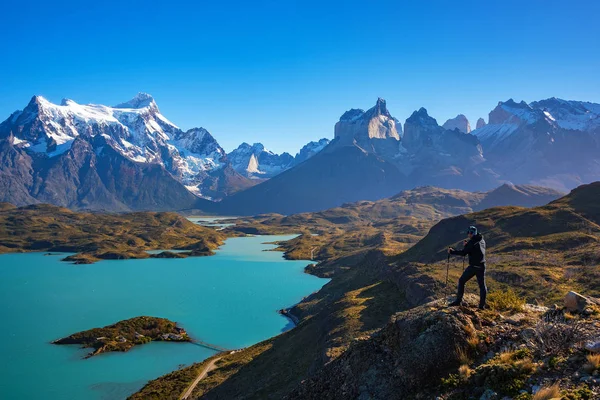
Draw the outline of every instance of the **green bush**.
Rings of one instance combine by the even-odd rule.
[[[526,302],[525,303],[525,299],[521,298],[514,290],[510,289],[504,291],[495,291],[490,293],[487,298],[487,302],[490,308],[497,311],[521,311]]]
[[[443,386],[447,388],[455,388],[459,386],[460,382],[460,377],[456,374],[449,374],[448,377],[442,379],[441,381]]]
[[[563,398],[565,400],[589,400],[593,399],[594,394],[586,385],[582,385],[575,389],[571,390],[564,393]]]

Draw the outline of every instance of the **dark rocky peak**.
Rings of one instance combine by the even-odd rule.
[[[393,118],[392,117],[387,108],[385,99],[379,98],[378,98],[376,103],[375,106],[368,110],[365,114],[368,118],[371,118],[376,116],[383,115],[389,118]]]
[[[190,151],[197,154],[208,154],[216,151],[224,155],[224,151],[213,136],[204,128],[200,127],[190,129],[184,132],[182,131],[177,131],[174,137],[175,140],[179,142],[183,149]]]
[[[476,129],[479,129],[485,126],[486,124],[485,120],[483,118],[479,118],[477,121],[476,125]]]
[[[345,112],[340,118],[340,121],[344,121],[348,122],[353,121],[359,118],[363,115],[364,115],[365,111],[361,109],[349,109],[351,110]]]
[[[427,110],[422,106],[420,109],[412,113],[410,117],[406,120],[405,125],[405,132],[408,125],[417,125],[425,127],[436,128],[441,128],[438,124],[436,119],[428,115]]]

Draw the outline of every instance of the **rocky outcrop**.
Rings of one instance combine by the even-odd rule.
[[[380,332],[372,337],[358,338],[344,354],[327,365],[313,377],[305,380],[286,399],[406,399],[418,392],[425,386],[437,381],[451,370],[458,368],[460,364],[460,354],[468,348],[470,333],[475,331],[474,324],[479,324],[478,316],[458,309],[440,309],[441,303],[430,303],[395,315],[387,326]]]
[[[457,129],[461,132],[466,134],[471,132],[471,127],[469,122],[465,115],[459,113],[455,118],[449,119],[441,126],[445,129],[452,130]]]
[[[483,128],[486,124],[485,120],[483,118],[479,118],[476,123],[476,129],[478,129]]]

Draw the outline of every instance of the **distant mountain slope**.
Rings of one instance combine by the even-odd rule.
[[[278,154],[266,149],[262,143],[254,143],[252,146],[247,143],[243,143],[231,152],[227,154],[228,159],[234,169],[242,175],[252,179],[268,179],[308,159],[316,154],[326,147],[330,141],[324,137],[317,142],[312,141],[302,147],[295,157],[286,152]]]
[[[266,149],[263,144],[259,143],[249,144],[244,142],[239,146],[227,155],[234,169],[241,174],[250,178],[263,179],[270,178],[289,168],[293,162],[294,158],[288,153],[276,154]]]
[[[340,204],[340,200],[351,201],[367,198],[381,198],[397,192],[403,179],[402,175],[394,165],[355,146],[344,146],[340,147],[332,147],[322,151],[308,160],[258,185],[229,197],[209,209],[225,215],[249,215],[270,212],[288,214],[300,211],[315,211],[332,207]]]
[[[428,186],[403,191],[391,197],[375,201],[362,201],[344,204],[341,206],[320,211],[295,214],[287,216],[271,215],[259,216],[238,221],[238,226],[244,225],[243,221],[247,221],[252,225],[259,220],[266,226],[278,227],[287,226],[291,227],[306,226],[311,226],[315,229],[332,224],[346,227],[353,224],[375,224],[380,227],[389,220],[399,221],[404,218],[412,218],[416,220],[430,220],[434,221],[456,215],[469,213],[489,207],[504,206],[510,206],[531,207],[544,205],[565,195],[553,189],[523,185],[510,185],[506,184],[487,192],[471,192],[455,189],[445,189]]]
[[[503,179],[518,183],[526,183],[554,187],[564,191],[586,182],[590,182],[600,178],[600,104],[564,100],[553,98],[528,104],[524,102],[517,103],[511,99],[498,105],[489,115],[489,123],[472,132],[480,140],[489,164]]]

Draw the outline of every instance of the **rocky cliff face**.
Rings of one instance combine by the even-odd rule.
[[[406,149],[406,153],[400,160],[402,170],[409,175],[414,186],[424,185],[424,184],[450,188],[459,188],[468,190],[485,189],[495,186],[496,181],[492,171],[481,168],[485,160],[482,147],[477,138],[470,134],[463,133],[456,129],[449,130],[438,125],[436,120],[429,116],[426,109],[422,108],[414,113],[405,121],[405,130],[402,145]]]
[[[393,117],[387,109],[385,100],[379,98],[374,107],[366,111],[359,109],[352,109],[343,114],[334,127],[334,141],[336,146],[347,146],[356,145],[368,152],[387,156],[391,157],[398,153],[402,130],[400,122]]]
[[[458,368],[460,364],[459,355],[461,351],[468,351],[469,332],[475,332],[474,321],[478,324],[477,317],[457,310],[443,309],[442,302],[428,304],[395,315],[387,326],[379,333],[370,337],[358,338],[343,355],[333,361],[312,377],[303,381],[286,399],[406,399],[424,391],[423,387],[431,387],[450,371]]]
[[[476,129],[478,129],[483,128],[486,124],[485,120],[483,118],[479,118],[477,121],[476,125]]]
[[[463,133],[471,133],[471,127],[469,122],[467,118],[462,114],[458,114],[455,118],[447,120],[442,126],[445,129],[452,130],[457,129]]]

